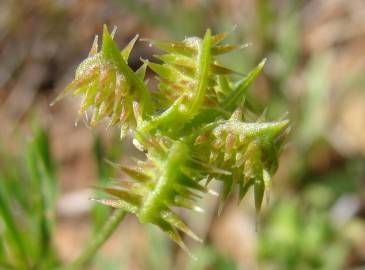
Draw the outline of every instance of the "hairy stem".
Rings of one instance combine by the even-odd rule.
[[[60,269],[61,270],[75,270],[80,269],[88,263],[94,256],[98,250],[114,231],[118,225],[122,222],[126,214],[125,210],[120,209],[116,209],[112,215],[110,216],[101,229],[94,237],[86,247],[78,258],[77,258],[70,264]]]

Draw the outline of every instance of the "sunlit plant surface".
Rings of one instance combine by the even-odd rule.
[[[224,184],[220,195],[223,203],[237,186],[239,192],[239,199],[243,198],[252,185],[254,192],[256,212],[260,210],[265,192],[269,192],[272,176],[277,168],[279,155],[288,131],[289,120],[267,121],[265,115],[257,116],[245,105],[246,91],[263,68],[265,60],[245,76],[221,65],[216,57],[244,47],[236,45],[220,44],[227,34],[212,35],[208,29],[203,38],[193,37],[187,38],[182,41],[148,41],[165,52],[155,57],[161,61],[157,63],[144,60],[142,65],[135,73],[128,65],[128,58],[138,35],[124,49],[120,51],[113,40],[115,30],[111,35],[104,26],[101,50],[98,49],[98,37],[96,36],[88,57],[79,65],[74,79],[56,101],[69,93],[82,97],[79,116],[91,114],[89,125],[93,126],[103,119],[107,119],[109,126],[119,126],[122,140],[129,130],[132,135],[134,145],[146,154],[146,160],[136,161],[135,166],[120,166],[120,169],[130,177],[129,181],[123,180],[101,190],[110,195],[104,198],[95,198],[97,202],[127,211],[136,215],[141,223],[152,223],[160,228],[183,249],[187,249],[181,238],[179,231],[184,233],[197,240],[201,240],[171,208],[180,207],[198,211],[203,211],[198,205],[201,197],[209,193],[217,193],[209,189],[210,181],[219,181]],[[157,74],[158,89],[149,89],[145,76],[147,66]],[[233,77],[242,77],[235,81]]]

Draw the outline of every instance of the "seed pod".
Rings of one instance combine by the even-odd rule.
[[[271,179],[276,170],[281,147],[276,141],[287,133],[289,122],[285,120],[274,122],[262,122],[262,117],[257,120],[259,122],[245,122],[241,121],[241,109],[236,109],[228,120],[221,122],[209,133],[205,132],[205,142],[196,146],[196,156],[203,161],[230,172],[240,172],[240,176],[235,175],[228,177],[219,177],[214,173],[207,173],[211,177],[223,182],[224,190],[223,188],[222,201],[226,200],[233,190],[233,185],[239,185],[240,201],[247,192],[250,186],[254,186],[255,192],[255,206],[258,213],[260,210],[264,193],[269,193],[271,185]],[[211,149],[208,156],[204,149]],[[233,176],[237,179],[232,181]]]
[[[146,67],[145,63],[134,73],[127,64],[128,58],[138,35],[120,52],[117,47],[105,26],[104,28],[102,48],[98,52],[98,39],[96,35],[88,57],[78,67],[75,74],[75,78],[56,99],[53,104],[72,91],[74,95],[82,96],[82,103],[78,114],[85,115],[90,108],[92,112],[90,125],[94,126],[103,119],[109,119],[109,126],[121,125],[121,133],[123,138],[126,129],[136,127],[137,122],[141,122],[144,115],[149,110],[146,107],[150,106],[149,97],[149,93],[144,82],[143,83]],[[138,115],[132,112],[138,106]]]
[[[221,44],[227,33],[212,35],[208,29],[203,38],[193,37],[178,41],[147,41],[163,50],[164,54],[155,57],[163,63],[155,63],[142,59],[143,64],[135,73],[128,65],[128,58],[138,35],[120,52],[113,39],[113,35],[104,27],[101,51],[98,50],[98,39],[96,35],[88,57],[77,68],[75,78],[55,101],[70,93],[82,97],[79,114],[84,115],[87,111],[92,110],[91,125],[95,125],[105,118],[109,119],[109,126],[119,125],[122,138],[129,130],[133,130],[133,143],[137,149],[146,153],[146,160],[136,162],[136,166],[116,166],[131,180],[116,182],[107,187],[101,188],[109,197],[94,200],[100,203],[127,211],[137,216],[141,223],[150,223],[156,225],[185,250],[188,251],[179,233],[184,233],[196,240],[200,240],[174,211],[173,207],[181,207],[203,213],[197,202],[206,194],[220,195],[207,187],[210,182],[215,180],[223,182],[220,209],[238,185],[240,202],[252,185],[257,213],[261,209],[263,197],[269,193],[273,175],[277,168],[278,158],[289,131],[287,120],[267,122],[265,113],[258,117],[252,112],[250,103],[246,96],[249,87],[262,70],[266,60],[264,60],[245,76],[236,82],[231,78],[232,74],[241,74],[219,64],[216,56],[246,47],[246,45]],[[156,73],[159,86],[151,94],[144,80],[147,66]]]
[[[219,64],[219,61],[215,58],[215,54],[219,54],[240,48],[240,46],[224,46],[217,44],[226,37],[226,34],[211,36],[209,29],[204,38],[191,37],[179,42],[175,41],[161,41],[145,40],[168,53],[156,56],[163,64],[148,62],[148,66],[157,74],[160,81],[159,87],[159,91],[163,94],[161,98],[165,99],[163,103],[170,105],[174,103],[176,99],[182,96],[187,97],[182,106],[186,111],[183,112],[189,120],[192,118],[204,108],[215,107],[219,102],[221,93],[229,94],[232,90],[220,90],[220,80],[226,81],[225,87],[228,83],[228,76],[222,79],[222,75],[239,74],[232,70]]]
[[[138,184],[131,188],[125,189],[125,186],[122,185],[101,189],[113,197],[113,201],[102,199],[95,199],[100,203],[123,209],[136,215],[139,219],[141,223],[151,223],[157,225],[171,237],[183,249],[187,250],[178,231],[185,233],[197,241],[201,241],[172,209],[171,207],[176,206],[189,209],[201,209],[196,205],[196,198],[192,197],[192,192],[204,193],[207,192],[206,188],[198,183],[200,172],[194,168],[194,165],[189,162],[189,148],[184,142],[174,142],[166,153],[166,159],[162,161],[155,158],[152,154],[148,156],[148,163],[154,166],[146,166],[143,162],[134,167],[129,167],[121,166],[120,168],[130,177],[132,181]]]

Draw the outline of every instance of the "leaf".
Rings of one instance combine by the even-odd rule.
[[[227,53],[240,49],[244,48],[248,46],[248,44],[244,44],[242,45],[219,45],[212,47],[211,52],[214,55],[219,55]]]
[[[57,194],[57,186],[55,176],[54,163],[50,153],[49,146],[48,137],[45,131],[34,124],[33,131],[33,137],[27,148],[26,154],[28,171],[31,182],[32,198],[32,207],[34,210],[33,217],[37,226],[33,241],[37,244],[36,247],[38,251],[37,257],[33,256],[33,259],[37,262],[45,261],[52,256],[53,249],[52,244],[52,239],[55,215],[55,209]]]
[[[132,49],[136,41],[137,41],[139,37],[138,33],[128,44],[122,51],[121,54],[124,60],[127,62],[130,55]]]
[[[98,35],[95,35],[93,43],[88,56],[90,57],[96,55],[98,51]]]
[[[141,205],[141,199],[142,199],[139,195],[135,194],[128,190],[125,190],[113,188],[106,188],[100,187],[98,189],[119,199],[129,204],[137,207]]]
[[[255,203],[255,207],[257,215],[259,214],[261,209],[264,193],[265,189],[265,185],[262,179],[256,179],[254,183],[254,191]]]
[[[115,208],[122,209],[126,211],[131,213],[136,214],[138,213],[138,207],[125,201],[118,199],[114,199],[96,198],[91,198],[91,200],[101,204]]]
[[[4,193],[2,189],[0,189],[0,215],[5,225],[6,231],[9,235],[11,241],[13,245],[12,246],[14,249],[14,253],[13,255],[17,257],[18,262],[22,264],[27,269],[28,263],[27,252],[25,246],[24,239],[22,239],[21,234],[12,214],[11,209],[9,205],[9,201]],[[0,179],[0,181],[5,181],[4,179]]]
[[[149,113],[153,108],[153,107],[149,91],[146,86],[144,82],[138,77],[128,65],[123,58],[117,46],[110,35],[108,31],[106,26],[104,24],[103,39],[102,52],[105,57],[113,63],[126,78],[130,83],[134,85],[138,94],[141,99],[142,104],[144,113]]]
[[[221,103],[224,109],[230,110],[234,110],[236,108],[236,104],[239,104],[241,100],[245,94],[248,88],[260,73],[266,61],[266,59],[265,59],[260,62],[256,68],[255,68],[250,72],[248,74],[239,84],[229,96]]]
[[[196,55],[197,51],[194,47],[190,46],[189,46],[183,42],[173,41],[163,41],[146,39],[142,39],[142,41],[146,41],[167,52],[181,54],[179,55],[191,56]]]
[[[138,69],[136,72],[136,75],[142,80],[144,80],[146,72],[147,67],[148,65],[147,63],[143,63]]]
[[[227,32],[223,32],[216,35],[213,35],[212,38],[212,45],[215,45],[219,43],[227,37],[229,33]]]
[[[208,82],[208,78],[210,70],[211,58],[210,50],[211,46],[211,32],[208,28],[205,35],[199,51],[198,61],[199,63],[197,78],[198,84],[196,91],[190,103],[188,108],[187,113],[190,119],[195,116],[203,101],[205,97],[206,90]]]
[[[278,121],[274,122],[270,122],[256,123],[227,120],[217,127],[217,130],[228,131],[233,133],[237,135],[242,135],[246,137],[255,137],[259,138],[265,137],[269,139],[274,138],[278,136],[288,128],[289,122],[288,120]]]
[[[166,210],[168,211],[162,211],[161,214],[162,219],[169,223],[170,224],[174,227],[178,229],[183,232],[189,236],[193,239],[199,242],[202,242],[202,240],[197,236],[192,231],[180,218],[179,216],[178,216],[170,210]]]
[[[254,183],[254,181],[250,181],[244,182],[243,180],[239,186],[239,202],[241,202],[244,197],[247,193],[249,189]]]
[[[174,227],[170,224],[167,222],[163,220],[160,220],[155,223],[160,229],[161,229],[175,242],[188,254],[193,258],[195,258],[193,255],[189,250],[183,241],[181,237]]]

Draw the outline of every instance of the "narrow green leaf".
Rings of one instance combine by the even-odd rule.
[[[106,26],[104,26],[103,37],[103,41],[102,52],[106,58],[114,64],[118,68],[121,73],[125,75],[126,79],[132,83],[135,87],[137,92],[139,92],[139,97],[141,98],[141,102],[143,107],[143,113],[149,113],[153,110],[153,106],[151,98],[150,93],[146,85],[133,71],[128,65],[123,58],[117,46],[110,35],[108,31]]]
[[[212,38],[212,45],[216,45],[226,38],[227,37],[229,33],[227,32],[223,32],[216,35],[213,35]]]
[[[36,264],[46,263],[53,255],[52,239],[55,213],[55,207],[57,191],[57,187],[55,179],[55,173],[53,160],[50,154],[49,148],[48,137],[44,130],[35,125],[33,129],[33,137],[30,143],[27,147],[27,166],[32,185],[33,193],[32,195],[35,221],[35,229],[37,233],[33,237],[39,238],[34,243],[38,249],[38,257],[34,259]]]
[[[255,68],[250,72],[248,74],[239,84],[234,90],[222,103],[222,105],[224,109],[233,110],[236,108],[236,104],[239,104],[241,100],[245,94],[248,88],[260,73],[263,68],[266,61],[266,59],[264,59],[264,60],[260,62],[256,68]]]
[[[237,135],[241,134],[247,137],[261,137],[274,138],[280,135],[284,131],[285,131],[289,124],[288,120],[279,121],[275,122],[255,123],[236,121],[231,121],[227,120],[217,127],[217,131],[220,130],[227,130]]]
[[[242,48],[247,47],[247,44],[243,44],[245,45],[218,45],[211,48],[211,53],[214,55],[219,55],[231,52]]]
[[[211,72],[217,75],[225,75],[234,74],[238,74],[238,72],[236,72],[230,69],[225,67],[218,64],[213,63],[212,65],[211,63]]]
[[[174,227],[175,227],[189,236],[193,239],[199,242],[203,242],[202,241],[196,234],[195,235],[192,231],[180,218],[179,216],[174,213],[170,210],[166,211],[163,211],[161,214],[162,219],[163,219]]]
[[[193,258],[196,258],[190,252],[184,243],[181,237],[174,227],[167,222],[161,219],[162,220],[157,221],[156,224],[160,229],[161,229],[175,242],[188,254]]]
[[[196,114],[201,106],[202,103],[205,97],[206,90],[208,82],[208,77],[210,72],[211,56],[210,50],[211,46],[211,32],[208,28],[205,35],[202,43],[199,49],[198,62],[199,62],[197,78],[198,84],[196,92],[190,104],[189,103],[189,108],[187,112],[189,118],[193,118]]]
[[[91,198],[91,200],[101,204],[115,208],[121,209],[127,212],[133,213],[134,214],[138,214],[138,207],[134,205],[120,199],[114,199],[96,198]]]
[[[121,54],[124,60],[127,62],[133,47],[136,41],[137,41],[139,37],[138,33],[128,44],[122,51]]]
[[[250,181],[246,182],[242,182],[239,187],[239,202],[241,202],[244,197],[247,193],[249,189],[254,183],[254,181]]]
[[[254,191],[255,203],[255,207],[257,215],[258,215],[261,209],[264,193],[265,189],[265,185],[263,180],[261,179],[256,179],[254,183]]]
[[[167,52],[180,54],[182,55],[189,56],[189,57],[194,55],[198,52],[197,51],[194,47],[190,46],[189,46],[183,42],[175,41],[163,41],[146,39],[142,39],[142,41],[146,41]]]
[[[136,75],[142,80],[144,80],[146,72],[147,67],[148,65],[147,63],[143,63],[138,69],[136,72]]]
[[[28,266],[28,262],[26,246],[23,239],[22,239],[20,231],[18,227],[12,214],[10,204],[9,206],[9,201],[4,193],[2,189],[0,189],[0,216],[5,224],[6,230],[12,243],[12,247],[14,248],[14,256],[16,256],[18,261],[26,270]],[[4,179],[0,179],[0,181],[4,181]]]
[[[152,71],[153,71],[159,75],[160,79],[162,79],[170,81],[177,81],[181,78],[181,74],[180,74],[174,69],[169,66],[165,65],[158,64],[150,62],[144,62],[147,63],[148,67],[152,69]]]
[[[102,188],[97,188],[100,190],[115,197],[128,203],[129,204],[136,206],[140,206],[141,204],[141,197],[129,191],[120,189],[112,188],[106,188],[100,187]]]

